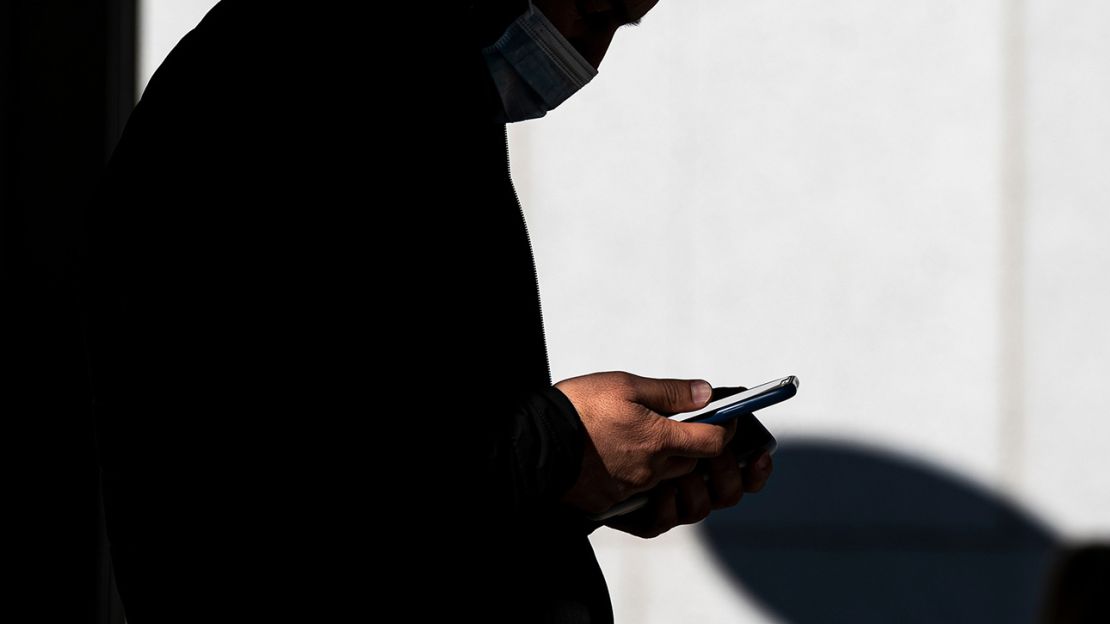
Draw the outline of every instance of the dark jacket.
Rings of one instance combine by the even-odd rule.
[[[363,45],[389,24],[329,3],[223,1],[172,52],[142,95],[110,165],[99,200],[89,213],[89,336],[108,529],[119,586],[132,622],[240,620],[339,609],[409,606],[414,616],[441,611],[499,621],[603,621],[611,619],[607,593],[579,516],[558,502],[577,477],[584,440],[583,427],[571,403],[550,384],[534,266],[527,233],[509,176],[504,126],[492,121],[495,94],[479,52],[522,9],[520,3],[459,3],[420,58]]]

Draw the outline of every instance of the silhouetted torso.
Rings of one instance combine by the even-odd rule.
[[[582,434],[568,402],[551,389],[527,233],[508,177],[503,127],[483,117],[489,88],[476,49],[448,56],[434,68],[409,58],[400,71],[425,77],[415,82],[440,86],[417,94],[381,75],[382,58],[365,46],[373,26],[341,8],[225,0],[175,49],[150,84],[111,163],[100,201],[90,213],[90,334],[109,535],[129,622],[251,618],[354,607],[375,613],[385,600],[421,612],[478,612],[528,621],[554,613],[584,621],[609,619],[607,594],[581,524],[555,501],[576,476]],[[422,104],[441,89],[454,93],[431,118]],[[386,588],[369,581],[375,573],[392,579]]]

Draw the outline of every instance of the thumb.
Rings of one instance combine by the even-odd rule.
[[[656,379],[637,377],[634,382],[632,400],[660,414],[669,416],[677,413],[695,410],[707,405],[712,392],[712,387],[707,381],[698,380]]]

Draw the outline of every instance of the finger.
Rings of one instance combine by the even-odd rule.
[[[682,524],[692,524],[700,521],[709,515],[711,508],[711,503],[709,490],[703,475],[699,472],[690,474],[676,481],[677,489],[676,501],[677,523]]]
[[[618,530],[646,539],[655,537],[674,527],[677,523],[676,493],[677,489],[673,482],[667,482],[659,485],[651,494],[648,505],[641,509],[626,515],[615,517],[605,521],[606,525]]]
[[[668,415],[699,409],[707,404],[713,390],[708,382],[701,380],[657,379],[630,376],[632,388],[631,400],[660,414]]]
[[[725,443],[727,447],[733,440],[738,430],[738,422],[734,418],[724,423],[716,425],[726,428],[725,436],[726,435]],[[729,455],[733,455],[733,453],[722,451],[722,454]]]
[[[665,459],[660,470],[658,472],[658,478],[652,486],[659,482],[679,478],[691,473],[698,467],[698,460],[693,458],[673,456]]]
[[[684,457],[705,458],[717,457],[723,454],[736,430],[736,422],[731,422],[725,425],[715,425],[699,423],[686,423],[668,420],[664,424],[665,436],[663,443],[663,452],[667,454]]]
[[[707,483],[712,504],[714,509],[719,509],[733,506],[739,503],[744,491],[744,480],[741,468],[728,452],[719,457],[701,461],[706,462],[708,479]]]
[[[762,490],[773,471],[773,460],[771,455],[765,452],[754,462],[743,469],[744,491],[755,493]]]
[[[652,529],[655,537],[678,525],[677,500],[677,487],[671,483],[664,483],[659,488],[653,501],[654,519]]]

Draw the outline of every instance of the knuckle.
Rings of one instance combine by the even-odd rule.
[[[628,372],[624,371],[613,371],[611,375],[613,382],[626,393],[630,393],[635,388],[636,382],[635,376]]]
[[[678,444],[683,434],[680,428],[670,427],[671,422],[664,419],[653,419],[646,422],[647,445],[649,453],[655,455],[666,451]]]
[[[702,454],[708,458],[715,458],[721,456],[723,451],[721,446],[715,436],[707,437],[703,435],[696,445],[697,450]]]
[[[730,507],[739,503],[743,495],[743,490],[740,484],[738,483],[723,492],[720,500],[721,504],[726,507]]]
[[[722,431],[713,436],[710,440],[708,447],[709,452],[715,456],[719,456],[723,454],[727,447],[727,443],[726,430],[722,429]]]
[[[668,420],[660,420],[658,426],[660,430],[659,438],[662,445],[665,449],[681,449],[689,446],[691,441],[691,436],[686,427]]]
[[[679,389],[680,384],[669,381],[663,382],[664,396],[668,403],[668,405],[677,406],[686,403],[681,395],[682,394]]]

